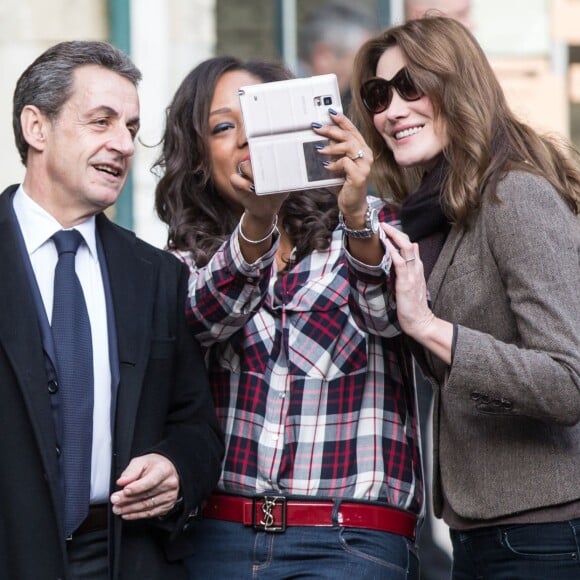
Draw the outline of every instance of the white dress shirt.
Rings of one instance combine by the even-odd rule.
[[[93,431],[91,473],[91,503],[100,503],[108,501],[111,466],[111,377],[105,295],[97,251],[95,229],[95,217],[91,218],[73,228],[80,232],[84,240],[76,254],[75,268],[82,287],[88,311],[91,327],[93,359],[94,387]],[[14,210],[21,229],[49,322],[52,318],[54,273],[58,256],[52,235],[63,228],[57,220],[27,195],[21,185],[16,192],[13,199]]]

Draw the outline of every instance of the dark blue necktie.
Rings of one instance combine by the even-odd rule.
[[[77,230],[58,231],[53,237],[59,257],[55,270],[52,328],[57,360],[57,369],[62,406],[63,434],[61,449],[65,494],[64,501],[64,511],[65,533],[68,538],[86,517],[89,509],[93,413],[93,361],[90,323],[81,285],[75,271],[76,252],[83,238]]]

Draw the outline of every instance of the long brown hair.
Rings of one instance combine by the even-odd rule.
[[[576,215],[580,212],[580,154],[569,143],[551,136],[541,135],[515,117],[510,109],[497,79],[483,51],[471,33],[454,19],[440,16],[426,16],[386,30],[368,41],[360,49],[354,64],[352,116],[375,154],[372,178],[378,190],[400,201],[413,190],[421,176],[420,169],[399,167],[384,140],[374,127],[372,116],[364,108],[360,95],[360,86],[375,74],[378,61],[386,49],[396,46],[402,51],[410,74],[417,86],[430,98],[436,115],[441,117],[446,127],[449,142],[443,153],[449,162],[450,170],[442,192],[441,204],[452,222],[464,223],[472,211],[478,207],[484,187],[494,192],[498,182],[508,170],[517,169],[543,175],[559,193]]]
[[[195,263],[200,267],[204,266],[237,226],[239,215],[224,199],[217,190],[211,176],[212,165],[208,143],[210,107],[216,85],[223,74],[232,71],[245,71],[265,82],[277,81],[292,78],[292,73],[279,62],[259,61],[243,62],[235,57],[223,56],[204,60],[186,76],[177,90],[167,111],[161,154],[153,166],[153,171],[161,175],[155,193],[155,207],[160,219],[168,225],[168,248],[191,252]],[[331,233],[338,221],[337,198],[328,190],[292,193],[284,203],[282,211],[285,230],[296,247],[296,261],[313,250],[329,246]]]

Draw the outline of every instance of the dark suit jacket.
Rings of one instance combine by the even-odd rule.
[[[498,185],[499,204],[486,195],[468,228],[453,227],[428,282],[435,314],[458,325],[457,344],[450,369],[431,356],[431,368],[438,380],[434,410],[434,512],[439,515],[443,506],[443,494],[457,515],[474,520],[486,520],[576,501],[580,498],[580,223],[546,179],[523,172],[510,172]]]
[[[204,362],[198,345],[188,331],[184,313],[188,271],[174,257],[139,240],[131,233],[113,224],[103,215],[98,215],[96,225],[106,258],[116,323],[120,379],[117,392],[111,479],[113,483],[133,457],[151,452],[160,453],[171,460],[179,472],[183,497],[183,510],[163,521],[157,519],[126,523],[111,515],[113,578],[160,580],[185,578],[181,562],[169,562],[164,551],[165,540],[188,527],[191,514],[218,481],[223,444],[214,413]],[[66,579],[66,550],[62,529],[56,443],[38,317],[17,239],[18,231],[11,205],[12,186],[0,198],[0,433],[0,578],[8,580]]]

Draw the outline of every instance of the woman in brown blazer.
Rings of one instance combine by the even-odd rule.
[[[452,19],[432,16],[386,30],[363,45],[355,62],[353,114],[376,157],[373,168],[376,188],[400,201],[404,233],[383,224],[391,242],[389,249],[396,274],[396,297],[399,321],[403,331],[421,346],[417,356],[434,383],[434,511],[450,525],[454,552],[453,579],[580,579],[580,289],[580,178],[578,151],[539,134],[514,117],[480,46],[464,27]]]

